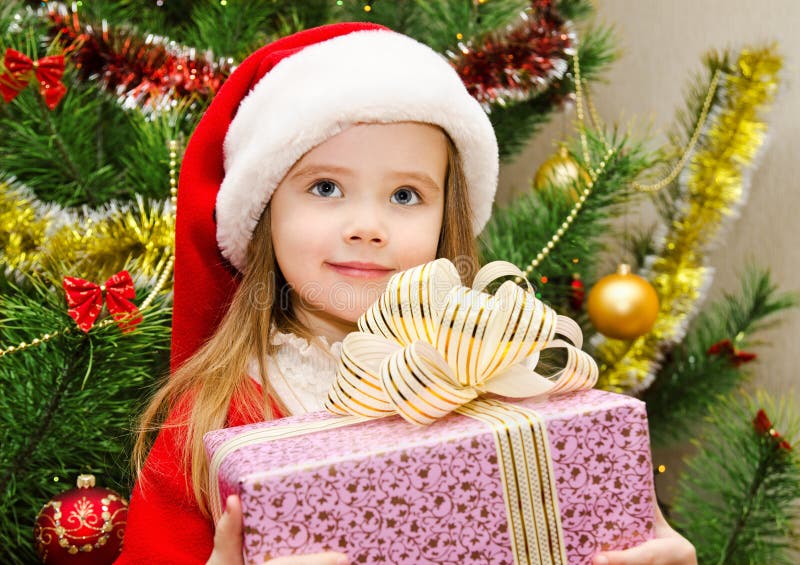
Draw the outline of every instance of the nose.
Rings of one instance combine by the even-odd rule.
[[[382,246],[388,241],[388,231],[383,212],[379,205],[369,204],[363,204],[360,206],[354,206],[351,211],[346,224],[343,235],[346,242],[351,244],[360,243],[368,243],[377,246]]]

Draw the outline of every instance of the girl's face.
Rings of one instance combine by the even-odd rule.
[[[270,218],[274,250],[279,267],[292,289],[292,304],[297,317],[315,334],[336,342],[353,329],[358,317],[379,297],[391,274],[435,259],[443,217],[447,164],[447,143],[444,133],[438,127],[412,122],[390,124],[362,124],[353,126],[311,150],[295,164],[277,188],[271,199]]]

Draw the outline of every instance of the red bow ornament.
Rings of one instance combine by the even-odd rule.
[[[763,409],[759,409],[756,416],[753,420],[754,427],[759,435],[771,437],[778,447],[787,451],[791,451],[792,447],[790,443],[781,437],[780,433],[775,430],[772,423],[766,413]]]
[[[707,355],[718,355],[728,357],[731,362],[734,366],[738,367],[745,363],[755,360],[757,357],[756,353],[745,352],[738,349],[728,338],[712,345],[707,351]]]
[[[62,284],[66,292],[69,316],[73,318],[82,331],[88,332],[101,312],[103,304],[103,293],[105,293],[105,300],[108,311],[123,332],[130,332],[142,321],[142,317],[136,306],[127,299],[135,298],[135,289],[130,274],[124,270],[110,277],[102,286],[83,279],[72,277],[64,277]]]
[[[39,84],[39,90],[44,99],[47,106],[52,110],[56,107],[66,93],[66,88],[61,81],[65,68],[64,55],[50,56],[34,61],[21,52],[8,48],[5,53],[4,64],[6,72],[0,76],[0,91],[7,103],[12,101],[28,84],[32,76],[35,76]]]

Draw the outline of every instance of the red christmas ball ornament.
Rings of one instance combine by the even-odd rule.
[[[585,287],[581,279],[579,274],[575,273],[571,282],[570,303],[573,309],[577,311],[581,310],[583,306],[585,297]]]
[[[37,552],[43,563],[61,565],[96,565],[112,563],[120,554],[124,530],[127,520],[127,501],[117,493],[108,489],[95,486],[94,475],[79,475],[77,482],[77,487],[56,496],[43,506],[37,517],[34,528],[34,536]]]

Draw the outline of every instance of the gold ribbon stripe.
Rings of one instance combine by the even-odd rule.
[[[456,409],[458,413],[482,421],[491,427],[494,435],[503,482],[504,496],[515,564],[526,565],[561,565],[567,562],[560,517],[556,487],[545,423],[536,412],[495,400],[479,399]]]

